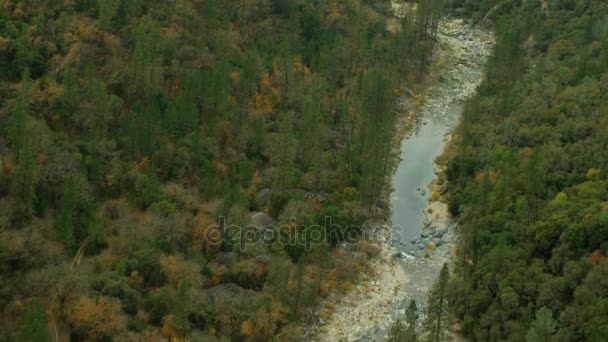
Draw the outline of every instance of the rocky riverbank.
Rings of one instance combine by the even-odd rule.
[[[441,194],[444,165],[440,162],[434,165],[436,179],[426,186],[422,184],[417,190],[421,197],[428,200],[420,224],[421,235],[407,242],[394,237],[395,229],[390,223],[376,227],[386,238],[375,241],[380,249],[379,256],[370,262],[371,272],[363,274],[355,288],[342,297],[331,297],[319,308],[319,313],[324,313],[315,325],[306,329],[306,339],[312,341],[384,341],[389,328],[398,316],[402,315],[409,300],[414,299],[422,306],[441,266],[450,260],[453,253],[457,234],[457,226],[451,222],[446,205]],[[438,48],[434,56],[431,84],[423,94],[413,94],[409,97],[404,97],[404,112],[397,135],[400,141],[403,133],[425,126],[427,121],[443,124],[446,128],[443,134],[442,145],[447,144],[451,138],[450,131],[457,121],[461,106],[465,99],[473,94],[482,77],[483,66],[493,43],[492,37],[488,32],[468,27],[460,20],[448,20],[441,23]],[[422,106],[418,106],[412,102],[421,102]]]

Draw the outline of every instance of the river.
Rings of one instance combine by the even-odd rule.
[[[473,94],[483,78],[484,66],[493,45],[493,37],[488,31],[467,26],[461,20],[444,20],[440,26],[439,43],[435,53],[430,86],[423,94],[417,94],[424,102],[412,117],[414,121],[411,129],[400,143],[400,161],[392,178],[391,209],[391,225],[386,226],[387,231],[392,233],[390,239],[380,242],[381,256],[371,264],[375,274],[365,275],[359,284],[340,301],[331,317],[313,327],[307,338],[312,341],[385,341],[391,324],[400,316],[404,314],[405,308],[411,299],[415,299],[423,312],[428,291],[432,286],[442,265],[452,259],[458,227],[451,223],[446,206],[440,199],[430,200],[431,193],[438,188],[434,181],[443,166],[435,164],[436,158],[442,153],[460,117],[465,100]]]

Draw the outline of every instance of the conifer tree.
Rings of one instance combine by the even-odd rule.
[[[321,150],[320,150],[322,142],[321,139],[321,116],[319,112],[319,105],[311,96],[307,96],[303,99],[302,110],[302,122],[300,142],[300,153],[302,166],[304,170],[308,170],[318,164],[320,160]]]
[[[26,70],[23,75],[21,83],[21,87],[17,95],[15,106],[9,118],[7,136],[10,144],[18,150],[26,140],[27,118],[29,107],[28,99],[30,92],[30,83],[29,72]]]
[[[551,341],[551,337],[556,331],[556,323],[553,318],[552,311],[546,308],[547,307],[543,307],[536,312],[536,317],[526,335],[526,342],[546,342]]]
[[[33,211],[33,205],[36,198],[36,189],[38,182],[38,167],[36,161],[36,154],[33,146],[31,142],[25,142],[19,150],[17,164],[12,180],[11,187],[11,193],[16,201],[16,217],[30,217]]]
[[[379,194],[386,174],[390,148],[393,135],[395,115],[392,106],[392,99],[390,95],[390,83],[386,74],[379,70],[372,70],[363,80],[362,93],[364,97],[362,110],[364,111],[361,122],[360,153],[362,171],[360,188],[363,202],[369,209]]]
[[[18,338],[20,341],[35,342],[46,342],[50,340],[47,329],[47,323],[44,308],[40,303],[35,300],[27,305],[21,330]]]
[[[56,228],[58,237],[63,243],[66,249],[71,252],[74,252],[76,248],[75,231],[76,200],[76,196],[74,182],[72,179],[67,180],[61,202],[61,206],[59,216],[56,223]]]
[[[192,329],[192,324],[189,318],[191,307],[191,302],[188,292],[190,285],[186,281],[182,281],[179,285],[175,302],[173,310],[173,329],[178,337],[183,338],[187,338]]]
[[[80,96],[80,91],[78,81],[76,74],[72,65],[68,64],[63,74],[62,84],[63,90],[58,100],[60,111],[61,109],[60,115],[69,118],[74,112],[77,109]]]
[[[436,342],[444,341],[445,325],[448,314],[448,301],[447,294],[449,278],[450,276],[447,264],[444,264],[441,270],[438,278],[434,286],[429,295],[427,307],[427,319],[425,323],[429,341]]]
[[[406,311],[406,324],[407,324],[405,333],[407,342],[416,342],[418,339],[416,331],[416,325],[419,318],[419,314],[417,305],[415,300],[411,300],[409,305]]]
[[[411,300],[405,314],[405,326],[400,317],[393,325],[389,333],[388,342],[417,342],[418,340],[416,329],[417,320],[419,319],[419,315],[417,306],[415,300]]]
[[[120,0],[98,0],[98,12],[99,24],[100,28],[107,31],[111,29],[112,21],[117,14],[118,9],[120,5]]]
[[[600,32],[601,38],[602,47],[601,54],[601,61],[603,68],[608,68],[608,19],[607,21],[606,19],[601,28],[601,34]]]
[[[406,340],[406,330],[400,318],[398,318],[396,322],[391,327],[387,341],[390,342],[405,342]]]
[[[293,132],[293,126],[289,115],[284,115],[273,151],[273,164],[277,167],[276,178],[274,184],[275,191],[281,192],[287,190],[290,186],[293,180],[294,171],[294,163],[296,155],[296,151],[295,140]]]

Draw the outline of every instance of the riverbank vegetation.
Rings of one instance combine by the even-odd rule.
[[[348,289],[374,249],[363,242],[355,245],[353,254],[342,247],[346,227],[359,227],[373,212],[385,179],[396,114],[395,103],[404,82],[410,87],[424,77],[440,13],[437,0],[415,22],[408,14],[397,32],[386,31],[386,18],[392,15],[389,1],[180,0],[175,2],[130,0],[29,2],[0,0],[0,316],[0,340],[18,341],[62,338],[76,340],[149,340],[163,337],[178,340],[258,340],[298,338],[296,326],[320,297],[335,289]],[[246,241],[228,226],[253,224],[259,233],[269,224],[278,237],[306,236],[305,225],[324,224],[328,215],[334,224],[321,228],[329,243],[307,249],[302,245]]]
[[[608,138],[608,5],[605,1],[581,0],[577,1],[482,1],[476,6],[472,2],[452,1],[452,5],[480,19],[492,8],[497,40],[494,54],[487,67],[487,77],[475,97],[468,101],[456,136],[457,146],[448,163],[449,209],[458,221],[462,241],[456,262],[451,307],[461,321],[463,333],[474,340],[545,341],[602,341],[608,338]]]

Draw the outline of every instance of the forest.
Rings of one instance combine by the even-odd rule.
[[[459,223],[462,240],[454,266],[450,304],[453,313],[460,321],[464,335],[475,341],[606,341],[608,335],[608,155],[608,2],[596,0],[561,0],[557,1],[481,1],[478,5],[468,1],[452,1],[452,7],[476,20],[482,20],[485,13],[491,12],[497,39],[494,53],[487,66],[486,79],[475,96],[468,101],[456,135],[457,141],[448,163],[449,209]]]
[[[364,221],[378,214],[378,201],[385,182],[399,96],[403,86],[413,87],[424,78],[440,13],[440,0],[423,1],[424,15],[403,17],[397,29],[388,31],[386,21],[393,16],[390,1],[354,0],[188,0],[166,1],[122,0],[80,0],[36,1],[1,0],[0,5],[0,318],[0,341],[145,341],[166,339],[176,341],[235,341],[296,340],[312,308],[331,291],[348,291],[375,252],[374,247],[357,239]],[[250,240],[230,227],[250,226],[258,233],[270,230],[276,238],[270,241]],[[328,242],[306,247],[301,238],[294,243],[280,243],[280,238],[305,237],[312,233],[313,226]]]
[[[461,335],[473,341],[604,341],[608,339],[608,65],[608,2],[601,0],[419,0],[416,14],[407,12],[394,28],[386,22],[395,19],[390,0],[60,0],[54,1],[0,0],[0,341],[299,341],[318,304],[332,294],[349,292],[379,250],[362,238],[367,222],[387,214],[383,196],[391,170],[391,151],[403,93],[421,88],[428,74],[440,19],[444,13],[495,30],[496,44],[477,94],[466,102],[460,123],[453,136],[447,166],[446,200],[461,237],[453,262],[443,267],[423,314],[413,303],[390,332],[390,341],[417,341],[421,324],[429,341],[446,341],[445,328],[456,324]],[[321,236],[324,243],[310,244],[310,236]]]

